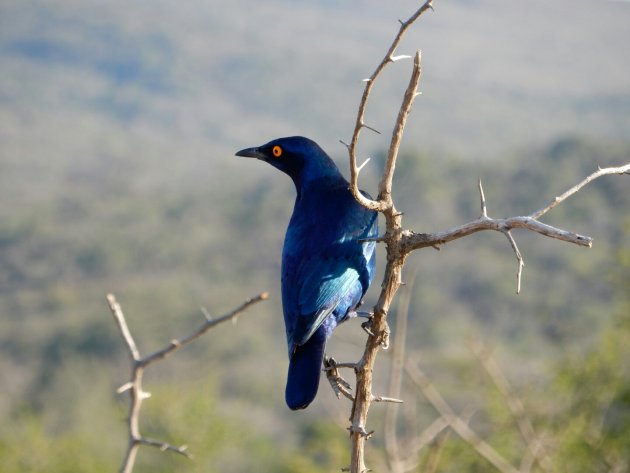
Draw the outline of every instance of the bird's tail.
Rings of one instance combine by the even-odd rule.
[[[285,399],[289,408],[293,410],[304,409],[312,402],[316,395],[318,388],[326,344],[326,334],[323,326],[320,326],[316,332],[302,345],[298,346],[290,359],[285,394]]]

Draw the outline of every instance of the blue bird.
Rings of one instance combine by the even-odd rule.
[[[351,194],[348,183],[330,157],[312,140],[298,136],[277,139],[261,146],[237,151],[236,156],[257,158],[288,174],[294,182],[297,194],[292,215],[286,232],[282,255],[281,284],[283,309],[289,356],[289,364],[285,397],[288,407],[293,410],[306,408],[314,399],[318,389],[326,343],[337,325],[354,316],[373,278],[375,269],[375,242],[378,232],[377,213],[361,206]]]

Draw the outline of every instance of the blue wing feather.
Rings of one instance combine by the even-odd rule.
[[[349,310],[353,309],[360,303],[373,277],[375,242],[361,240],[377,236],[377,214],[360,206],[344,186],[337,189],[327,188],[325,194],[312,199],[298,199],[287,233],[283,255],[283,302],[289,350],[291,354],[296,346],[304,344],[332,313],[337,322],[341,321]],[[311,210],[312,205],[317,205],[317,213]]]

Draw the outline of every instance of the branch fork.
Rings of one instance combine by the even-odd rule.
[[[433,10],[432,1],[428,0],[406,21],[399,21],[400,27],[397,34],[387,52],[370,77],[363,80],[364,88],[358,108],[353,135],[349,144],[344,143],[348,152],[350,164],[350,190],[357,201],[365,207],[382,213],[385,219],[386,233],[377,240],[386,243],[387,261],[380,296],[374,308],[374,314],[363,354],[356,366],[356,385],[350,421],[350,429],[352,445],[350,472],[361,473],[367,470],[364,462],[365,442],[365,428],[370,405],[376,398],[371,394],[373,369],[378,351],[388,345],[389,331],[386,319],[389,308],[397,291],[401,285],[401,272],[407,256],[414,250],[429,247],[437,249],[444,244],[480,231],[491,230],[501,232],[508,240],[517,260],[517,293],[520,292],[524,260],[511,230],[519,227],[549,237],[586,247],[592,247],[592,238],[554,227],[539,221],[542,216],[596,178],[608,174],[630,174],[630,164],[615,168],[599,169],[572,188],[555,198],[544,207],[530,215],[505,218],[489,218],[482,183],[478,183],[480,196],[481,216],[475,220],[442,232],[432,233],[418,233],[402,228],[402,214],[396,210],[391,194],[393,177],[398,153],[407,119],[415,99],[419,94],[418,87],[421,76],[421,52],[416,51],[412,71],[393,130],[386,161],[379,186],[377,200],[369,199],[360,192],[358,184],[359,175],[365,164],[357,165],[357,146],[361,131],[365,126],[365,114],[367,103],[376,80],[386,66],[399,59],[403,59],[404,55],[395,55],[395,51],[408,28],[427,10]],[[441,414],[445,423],[468,434],[468,425],[450,410]],[[514,471],[512,466],[499,459],[494,458],[494,464],[505,467],[505,471]],[[483,444],[479,444],[483,451]]]
[[[167,357],[183,346],[200,337],[218,324],[230,320],[234,320],[248,308],[253,305],[268,298],[268,293],[264,292],[254,297],[249,299],[238,307],[225,315],[214,320],[203,310],[205,321],[199,328],[189,335],[179,340],[174,339],[164,348],[145,357],[141,357],[127,323],[121,307],[113,294],[108,294],[106,299],[110,310],[128,350],[131,361],[131,379],[116,390],[118,394],[129,392],[130,402],[127,419],[128,437],[128,444],[124,459],[120,469],[120,473],[132,473],[138,449],[142,444],[158,448],[162,451],[170,451],[181,455],[187,458],[192,458],[185,445],[177,447],[169,443],[145,437],[140,433],[139,424],[139,418],[142,402],[152,395],[142,388],[142,378],[146,367]]]

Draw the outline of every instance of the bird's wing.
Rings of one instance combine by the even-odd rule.
[[[300,345],[306,342],[322,323],[334,310],[343,299],[351,298],[354,305],[358,303],[364,292],[363,285],[357,285],[359,281],[368,278],[364,274],[367,270],[367,261],[363,252],[362,245],[350,241],[329,246],[303,262],[298,273],[299,286],[297,296],[297,316],[294,321],[291,337],[296,345]]]

